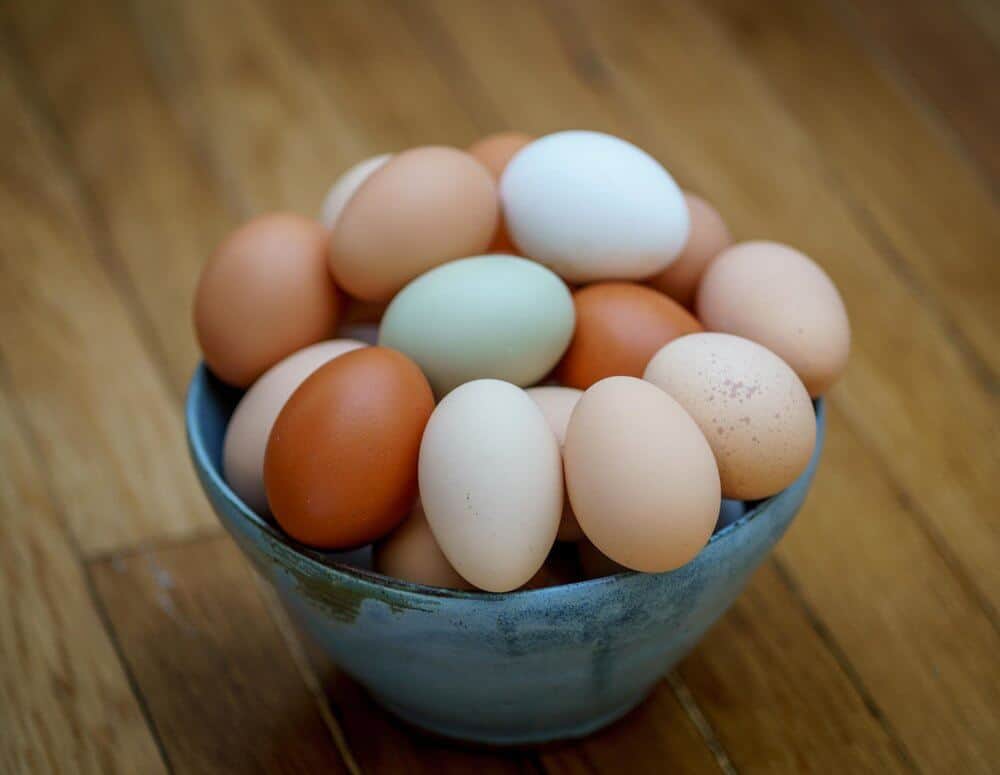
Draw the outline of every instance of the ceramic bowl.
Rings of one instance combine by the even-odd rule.
[[[221,384],[201,365],[189,386],[186,412],[189,447],[199,478],[217,516],[256,568],[272,585],[291,614],[342,669],[364,685],[379,703],[408,722],[446,737],[491,744],[528,744],[586,735],[623,715],[642,701],[662,676],[690,650],[733,601],[789,525],[802,504],[814,474],[824,434],[824,404],[817,402],[818,442],[808,470],[787,490],[755,505],[742,518],[718,532],[693,561],[678,570],[660,574],[627,573],[561,586],[501,594],[460,592],[414,585],[344,564],[328,554],[299,545],[270,522],[249,510],[224,482],[221,472],[221,451],[226,424],[241,394]]]

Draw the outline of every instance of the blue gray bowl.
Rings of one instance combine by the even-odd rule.
[[[189,386],[186,413],[189,447],[198,476],[217,515],[259,572],[274,586],[287,609],[340,667],[366,687],[380,704],[410,723],[448,737],[491,744],[528,744],[586,735],[623,715],[639,703],[665,673],[687,653],[736,598],[749,577],[785,531],[802,504],[814,475],[824,435],[823,402],[817,402],[818,439],[815,453],[806,472],[788,489],[750,509],[746,515],[719,531],[692,562],[676,571],[659,574],[627,573],[561,586],[502,594],[459,592],[406,583],[347,565],[293,541],[272,524],[248,509],[224,482],[221,472],[221,451],[226,424],[241,394],[219,382],[201,365]]]

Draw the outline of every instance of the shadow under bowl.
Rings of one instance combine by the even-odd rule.
[[[199,479],[218,517],[257,570],[272,584],[289,612],[340,667],[368,689],[378,702],[409,723],[446,737],[494,745],[533,744],[586,735],[628,713],[697,642],[738,596],[752,572],[760,565],[799,511],[813,478],[825,435],[824,402],[817,401],[817,447],[807,469],[788,489],[751,507],[743,517],[716,533],[692,562],[674,571],[659,574],[625,573],[561,586],[499,594],[447,590],[403,582],[337,562],[328,555],[296,543],[273,524],[248,509],[226,484],[221,474],[221,450],[227,422],[242,393],[218,381],[201,364],[189,385],[186,414],[189,448]]]

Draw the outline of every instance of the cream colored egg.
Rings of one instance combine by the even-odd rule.
[[[829,276],[813,261],[801,252],[779,243],[759,241],[738,244],[722,252],[706,269],[699,288],[697,300],[698,316],[708,330],[734,334],[762,344],[786,361],[799,376],[812,397],[822,395],[834,384],[846,368],[850,347],[850,326],[843,300]]]
[[[572,412],[583,393],[578,389],[559,386],[542,386],[530,388],[526,391],[540,408],[561,447],[564,443],[566,431]],[[584,537],[567,498],[566,497],[556,540],[565,541],[579,541]]]
[[[510,591],[526,583],[540,569],[556,537],[563,505],[563,480],[559,445],[542,412],[522,388],[500,380],[485,379],[468,382],[453,390],[438,404],[425,429],[419,455],[419,492],[431,530],[448,561],[462,577],[480,589],[496,592]]]
[[[651,359],[643,378],[663,389],[682,405],[702,430],[714,452],[725,498],[752,500],[771,496],[791,484],[806,469],[815,445],[816,429],[815,414],[808,394],[801,381],[786,363],[765,347],[749,340],[722,333],[700,333],[686,336],[669,343]]]
[[[285,358],[262,375],[242,397],[227,426],[223,447],[223,471],[227,483],[249,508],[259,514],[267,514],[268,508],[263,481],[263,465],[265,450],[271,429],[284,404],[300,384],[321,365],[342,354],[364,346],[363,342],[350,339],[336,339],[311,345]]]
[[[432,586],[455,589],[472,589],[473,587],[458,574],[447,560],[437,543],[428,523],[419,499],[411,515],[387,537],[375,545],[373,557],[374,570],[391,577],[411,582]]]
[[[344,208],[355,193],[367,179],[387,161],[393,155],[387,153],[361,161],[350,168],[338,178],[328,191],[321,208],[320,220],[329,230],[334,227]]]
[[[656,386],[635,377],[608,377],[589,388],[580,399],[570,419],[563,451],[567,490],[579,524],[590,541],[613,561],[637,571],[658,572],[674,569],[690,561],[707,542],[715,525],[721,500],[719,476],[711,449],[697,425],[678,403]]]

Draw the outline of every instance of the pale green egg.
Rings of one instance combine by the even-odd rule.
[[[549,269],[532,261],[508,255],[486,255],[449,262],[418,277],[401,290],[387,308],[379,330],[379,344],[405,353],[421,367],[439,397],[469,380],[494,377],[524,387],[538,382],[556,365],[570,342],[576,321],[572,296],[563,281]]]

